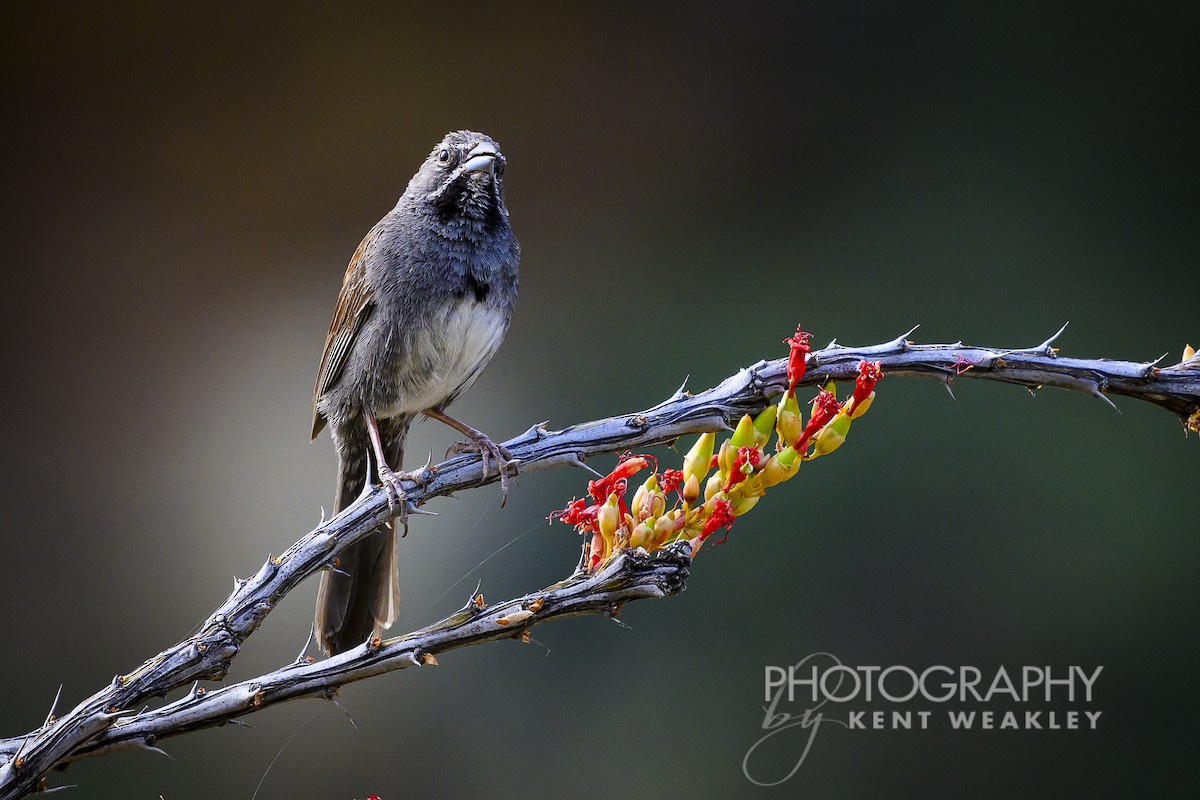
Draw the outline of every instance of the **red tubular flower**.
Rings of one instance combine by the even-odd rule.
[[[595,572],[603,557],[605,549],[605,543],[603,538],[599,532],[595,532],[591,541],[588,559],[588,572]]]
[[[595,526],[599,505],[588,505],[586,499],[573,499],[565,509],[557,510],[551,513],[547,519],[553,520],[557,519],[567,524],[574,526],[581,532],[591,529]]]
[[[614,470],[602,479],[588,482],[588,490],[595,503],[604,503],[611,492],[619,490],[619,494],[623,497],[625,491],[627,478],[650,466],[652,457],[643,455],[628,457],[623,457]]]
[[[870,362],[864,360],[859,363],[858,367],[859,371],[853,392],[852,399],[855,405],[865,399],[874,389],[875,385],[883,376],[881,365],[880,361]]]
[[[815,399],[813,413],[799,438],[793,445],[794,449],[801,454],[805,452],[809,439],[828,423],[841,409],[841,405],[832,393],[824,389],[820,389]]]
[[[731,505],[728,500],[718,499],[714,502],[712,510],[701,532],[697,538],[700,545],[718,529],[723,527],[730,528],[735,520]]]
[[[738,449],[737,454],[731,468],[729,478],[723,490],[727,492],[735,485],[746,479],[758,466],[760,459],[760,453],[757,448],[746,446]],[[745,469],[748,465],[749,469]]]
[[[805,373],[807,356],[811,351],[810,340],[811,334],[803,331],[799,324],[795,334],[787,339],[783,340],[790,348],[787,366],[788,390],[789,395],[794,393],[794,388]]]
[[[665,493],[679,490],[683,482],[683,470],[665,469],[660,476],[659,481],[661,490]]]

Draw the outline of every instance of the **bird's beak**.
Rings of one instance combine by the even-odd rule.
[[[496,161],[498,153],[494,146],[482,142],[470,151],[461,167],[462,172],[485,171],[490,174],[494,174]]]

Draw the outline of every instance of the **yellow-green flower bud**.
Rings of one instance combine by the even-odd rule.
[[[798,471],[801,462],[799,455],[795,449],[789,445],[770,458],[764,467],[762,473],[764,487],[771,487],[789,479]]]
[[[759,502],[761,495],[749,496],[736,497],[731,499],[731,509],[736,517],[747,512],[753,508]]]
[[[851,416],[843,411],[837,414],[826,426],[834,429],[844,437],[848,432],[851,422]]]
[[[715,434],[710,432],[701,435],[693,445],[684,458],[683,471],[685,483],[689,476],[695,476],[698,486],[700,481],[708,474],[715,443]]]
[[[775,426],[778,439],[777,447],[794,444],[803,432],[803,418],[794,394],[789,396],[785,393],[784,397],[778,407]]]
[[[810,459],[816,458],[834,451],[844,443],[845,439],[845,435],[836,429],[835,424],[829,423],[819,432],[814,439],[814,447],[812,453],[807,457]]]
[[[620,523],[620,512],[617,501],[617,495],[614,493],[609,496],[608,500],[597,512],[597,522],[599,531],[606,543],[611,547],[614,535]]]
[[[741,418],[729,441],[729,446],[735,449],[743,447],[752,446],[756,445],[756,433],[753,419],[747,414]]]
[[[773,405],[769,405],[755,418],[753,423],[756,436],[755,445],[761,448],[769,441],[771,433],[774,427],[777,413],[777,408]]]
[[[698,498],[700,490],[699,482],[695,474],[692,474],[687,477],[683,490],[683,498],[685,502],[692,503]]]
[[[722,444],[718,454],[718,461],[717,466],[719,471],[722,475],[722,480],[727,478],[732,460],[735,456],[736,450],[730,446],[730,441],[726,440]]]
[[[654,542],[658,544],[664,544],[668,536],[674,529],[674,520],[664,514],[655,521],[653,528],[654,538]]]
[[[637,488],[630,504],[630,508],[636,519],[645,519],[648,515],[644,508],[645,502],[648,496],[648,491],[644,485]]]
[[[629,546],[633,548],[643,547],[648,549],[653,546],[654,538],[654,528],[646,522],[640,522],[634,529],[630,539]]]
[[[873,391],[860,401],[855,404],[850,414],[851,419],[856,419],[866,412],[872,403],[875,397],[875,392]]]
[[[787,410],[799,415],[800,412],[798,402],[794,394],[784,393],[781,397],[780,401],[777,405],[778,412]]]
[[[724,480],[719,473],[714,473],[708,480],[705,487],[704,497],[706,502],[712,498],[716,494],[722,490]]]

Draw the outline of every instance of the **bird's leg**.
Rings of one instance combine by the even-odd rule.
[[[442,422],[468,437],[471,442],[461,442],[451,446],[447,452],[448,456],[472,450],[478,451],[481,455],[484,477],[489,471],[489,458],[493,458],[497,462],[502,491],[502,508],[506,501],[509,483],[508,476],[509,470],[515,471],[516,463],[509,452],[494,442],[484,433],[435,409],[427,409],[423,413],[430,418]]]
[[[394,510],[398,504],[401,508],[400,519],[407,532],[407,498],[401,487],[402,476],[393,471],[388,464],[384,453],[378,424],[373,414],[369,409],[365,409],[365,416],[373,449],[376,459],[378,477],[387,494],[390,508]]]

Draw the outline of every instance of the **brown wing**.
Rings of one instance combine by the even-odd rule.
[[[366,249],[376,234],[376,230],[372,230],[361,242],[347,268],[325,344],[314,389],[312,439],[317,436],[325,426],[326,421],[317,408],[318,399],[332,388],[343,372],[346,362],[364,322],[368,319],[374,306],[372,293],[367,284],[364,260]]]

